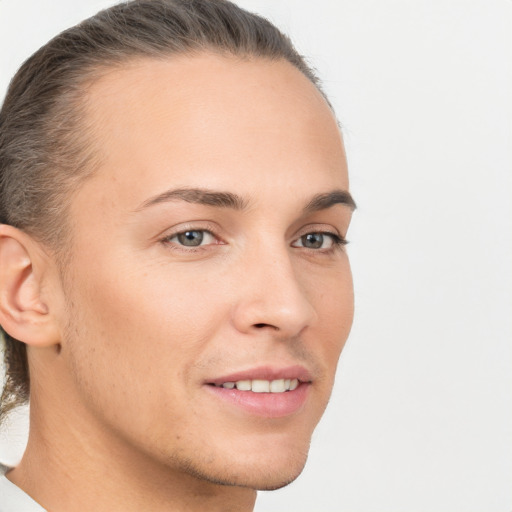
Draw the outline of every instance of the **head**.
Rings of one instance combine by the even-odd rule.
[[[150,0],[118,4],[56,37],[26,62],[13,80],[0,115],[0,276],[2,291],[0,321],[5,331],[7,378],[2,400],[3,412],[31,396],[31,406],[43,423],[65,420],[114,443],[120,451],[130,450],[158,464],[214,482],[258,488],[276,488],[294,479],[304,467],[311,435],[326,406],[333,383],[337,360],[351,327],[353,304],[350,270],[343,244],[354,204],[349,194],[345,155],[336,120],[312,71],[280,32],[268,22],[225,1]]]

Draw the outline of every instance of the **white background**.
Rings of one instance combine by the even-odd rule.
[[[512,2],[508,0],[239,0],[241,5],[266,15],[288,33],[319,72],[342,123],[348,152],[352,191],[359,205],[350,234],[357,309],[353,332],[341,360],[338,379],[328,412],[315,433],[309,462],[301,478],[284,490],[259,495],[256,511],[423,512],[512,512]],[[0,0],[0,97],[20,62],[57,32],[113,2],[106,0]],[[0,460],[15,462],[23,442],[23,418],[13,418],[9,432],[0,433]]]

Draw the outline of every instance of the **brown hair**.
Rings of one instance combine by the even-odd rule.
[[[232,54],[243,58],[260,57],[274,60],[285,59],[295,66],[320,89],[319,83],[312,70],[294,48],[290,40],[267,20],[244,10],[226,0],[135,0],[114,6],[65,31],[50,41],[25,62],[12,80],[0,114],[0,223],[9,224],[25,231],[59,253],[70,235],[66,220],[66,209],[73,191],[93,172],[95,165],[91,131],[82,116],[84,88],[104,71],[138,57],[163,58],[178,54],[192,54],[204,51]],[[14,407],[26,402],[29,397],[29,377],[26,346],[3,332],[5,342],[4,353],[6,377],[0,402],[0,421]]]

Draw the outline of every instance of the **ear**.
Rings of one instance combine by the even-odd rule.
[[[60,336],[58,326],[46,300],[42,293],[44,280],[48,275],[49,261],[41,246],[27,234],[11,226],[0,224],[0,324],[9,335],[18,340],[35,347],[44,347],[59,344]]]

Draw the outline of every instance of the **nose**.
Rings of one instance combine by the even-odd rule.
[[[316,311],[308,296],[304,278],[294,267],[291,256],[284,247],[279,254],[274,251],[254,253],[244,260],[238,285],[237,299],[232,311],[232,320],[237,330],[246,334],[265,332],[283,339],[296,337],[307,327],[312,325],[317,317]]]

